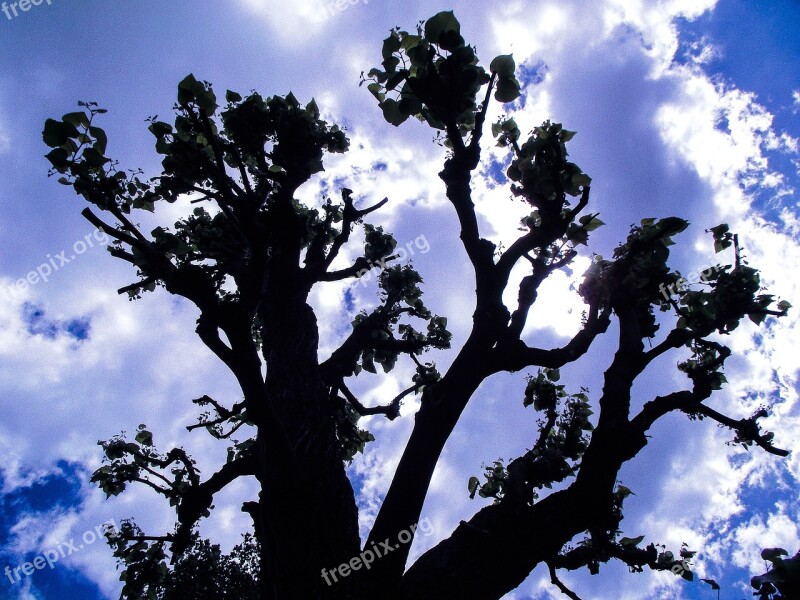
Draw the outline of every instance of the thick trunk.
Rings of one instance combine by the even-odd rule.
[[[354,494],[338,454],[334,425],[328,406],[328,397],[320,376],[317,355],[318,340],[316,318],[306,302],[286,303],[265,313],[265,356],[267,367],[265,392],[275,423],[263,423],[259,430],[259,453],[263,460],[259,478],[262,488],[260,500],[263,537],[262,550],[262,595],[266,598],[296,599],[349,597],[350,582],[330,587],[322,574],[324,569],[335,568],[359,553],[358,520]],[[288,442],[281,453],[271,436],[281,436]]]

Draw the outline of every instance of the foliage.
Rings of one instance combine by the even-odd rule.
[[[754,576],[751,581],[751,586],[756,590],[753,595],[764,600],[788,600],[800,596],[800,552],[789,558],[782,558],[788,556],[788,552],[782,548],[764,548],[761,553],[761,558],[771,564],[767,572],[761,575]]]

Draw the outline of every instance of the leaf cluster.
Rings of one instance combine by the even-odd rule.
[[[444,11],[419,24],[414,34],[395,27],[383,42],[381,68],[373,68],[365,76],[362,72],[362,81],[377,100],[387,122],[396,126],[413,116],[435,128],[464,136],[474,129],[478,110],[476,98],[479,91],[493,76],[497,83],[495,98],[501,102],[511,102],[520,95],[520,86],[514,74],[515,66],[512,56],[498,56],[490,65],[491,76],[479,63],[474,48],[466,45],[460,31],[460,24],[452,11]]]

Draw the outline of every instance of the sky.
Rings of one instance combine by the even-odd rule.
[[[608,256],[640,218],[678,215],[692,222],[673,248],[670,264],[685,273],[699,272],[719,262],[705,229],[726,221],[739,235],[748,260],[774,295],[800,305],[800,217],[796,193],[800,180],[800,3],[796,0],[599,0],[444,2],[358,0],[336,4],[325,0],[144,1],[44,0],[0,15],[0,533],[0,572],[0,599],[117,598],[121,587],[112,554],[95,532],[131,516],[146,532],[168,532],[175,516],[155,495],[134,487],[109,501],[88,480],[102,460],[98,441],[147,423],[159,448],[185,447],[210,474],[226,452],[201,431],[185,431],[195,416],[190,400],[203,395],[236,401],[235,381],[194,336],[195,308],[161,290],[132,303],[115,291],[135,280],[133,271],[103,250],[108,240],[81,217],[82,201],[50,177],[41,132],[45,120],[76,110],[78,101],[95,101],[108,110],[101,122],[120,167],[156,176],[160,165],[145,119],[155,114],[168,121],[178,83],[188,72],[213,83],[219,96],[227,89],[316,100],[326,118],[345,127],[352,146],[347,154],[326,159],[326,170],[297,192],[308,204],[347,185],[365,205],[389,196],[390,203],[372,219],[393,233],[423,277],[426,306],[448,318],[456,349],[469,332],[473,286],[453,214],[438,176],[445,153],[422,123],[390,126],[358,78],[379,63],[381,42],[394,25],[408,29],[441,10],[453,10],[485,66],[498,54],[514,53],[524,94],[513,106],[491,106],[489,120],[513,113],[524,133],[548,118],[578,132],[569,147],[572,159],[593,177],[591,209],[605,222],[570,269],[546,280],[523,335],[540,346],[561,346],[579,329],[582,303],[572,291],[595,253]],[[768,545],[800,550],[800,460],[795,452],[785,459],[728,445],[732,433],[676,414],[653,426],[648,447],[623,468],[618,479],[635,493],[626,503],[624,535],[697,551],[697,576],[718,580],[724,600],[750,598],[749,576],[766,570],[758,552]],[[488,501],[468,498],[467,479],[495,460],[522,455],[535,435],[535,414],[522,406],[525,372],[494,377],[479,389],[442,454],[424,509],[432,533],[415,539],[412,558],[436,544]],[[773,414],[762,422],[779,447],[793,448],[800,437],[796,312],[783,319],[739,327],[727,341],[735,352],[725,369],[729,384],[709,402],[737,418],[748,417],[761,404],[771,404]],[[358,495],[363,538],[385,493],[412,425],[418,401],[408,399],[398,420],[364,419],[376,438],[348,469]],[[628,574],[624,566],[610,563],[596,575],[564,572],[562,580],[584,599],[713,599],[717,592],[666,573]],[[514,240],[522,210],[497,172],[504,151],[487,145],[474,187],[481,232],[497,243]],[[374,281],[332,283],[313,291],[324,358],[341,342],[354,315],[377,301]],[[241,481],[215,498],[215,513],[201,524],[201,533],[230,550],[250,524],[239,508],[256,490],[252,481]],[[568,388],[587,387],[596,402],[614,345],[611,335],[597,341],[584,359],[561,370]],[[634,404],[686,385],[671,355],[650,369],[634,387]],[[413,368],[402,364],[391,375],[358,380],[353,387],[365,404],[384,402],[408,385]],[[540,566],[506,599],[542,600],[561,597]],[[191,205],[182,200],[138,217],[143,229],[174,223]],[[31,575],[14,578],[13,569],[38,556],[56,558]],[[442,370],[454,359],[452,350],[431,355]],[[353,244],[342,260],[359,253]]]

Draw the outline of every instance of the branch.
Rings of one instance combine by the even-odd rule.
[[[384,406],[370,407],[365,407],[352,393],[342,380],[337,385],[338,389],[342,392],[347,400],[361,416],[381,414],[385,415],[389,420],[393,420],[399,416],[400,402],[404,397],[417,390],[418,386],[416,385],[410,387],[405,390],[392,399],[390,403]]]
[[[81,211],[81,215],[85,217],[89,222],[113,238],[134,247],[140,248],[140,249],[149,245],[149,243],[141,241],[107,224],[94,214],[91,209],[87,207]]]
[[[311,276],[319,280],[330,281],[327,279],[320,279],[321,274],[326,272],[337,256],[342,246],[347,242],[352,231],[353,224],[360,221],[365,216],[379,209],[389,201],[387,197],[374,205],[361,210],[355,209],[352,199],[352,191],[344,187],[341,191],[344,204],[343,215],[343,219],[340,231],[333,240],[331,247],[326,256],[324,256],[318,265],[311,264],[306,268],[311,271]],[[307,254],[314,255],[310,248]],[[320,246],[318,254],[322,254],[322,249]]]
[[[227,463],[206,481],[198,484],[194,484],[184,493],[177,510],[179,526],[176,531],[173,547],[173,558],[181,553],[189,546],[192,529],[199,518],[211,507],[214,495],[237,478],[243,476],[256,474],[257,462],[253,454],[248,452]]]
[[[351,266],[340,270],[329,272],[323,272],[317,277],[317,281],[331,282],[338,281],[352,277],[356,277],[361,271],[365,271],[371,268],[372,264],[363,256],[357,258]]]
[[[564,234],[572,220],[588,205],[590,189],[587,185],[583,190],[580,201],[572,211],[555,223],[548,226],[540,226],[519,237],[499,258],[496,265],[497,269],[498,285],[505,286],[513,268],[520,259],[535,248],[549,245]]]
[[[144,235],[132,223],[120,209],[116,203],[111,204],[110,212],[122,223],[124,228],[134,235],[138,239],[143,242],[147,241]]]
[[[197,322],[196,332],[205,345],[235,374],[238,372],[235,354],[232,349],[223,342],[219,334],[219,326],[212,318],[205,313],[202,312]]]
[[[218,143],[217,136],[214,132],[207,114],[205,110],[201,108],[198,111],[206,135],[212,148],[216,164],[217,170],[218,185],[223,194],[229,192],[233,194],[228,201],[231,207],[235,208],[237,199],[244,195],[244,191],[228,176],[222,151]],[[224,212],[225,208],[224,203],[220,202],[220,207]],[[193,115],[193,112],[189,110],[188,106],[184,106],[189,114]],[[238,226],[238,219],[232,219],[233,223]]]
[[[705,398],[698,397],[694,391],[686,390],[674,392],[665,396],[658,396],[654,399],[646,402],[640,412],[631,421],[632,426],[637,430],[642,433],[646,432],[658,419],[670,412],[677,410],[681,410],[689,412],[698,408],[700,404]]]
[[[680,329],[676,328],[671,331],[662,342],[652,348],[648,351],[644,353],[643,360],[648,364],[669,350],[678,348],[693,338],[700,337],[705,334],[696,333],[688,329]]]
[[[553,260],[549,264],[540,258],[532,258],[527,253],[523,256],[533,264],[533,271],[531,275],[524,277],[520,283],[518,297],[518,307],[512,314],[506,337],[509,341],[519,339],[527,321],[528,312],[538,296],[538,289],[542,282],[553,272],[568,264],[577,254],[575,250],[570,250],[558,260]]]
[[[763,449],[770,453],[778,456],[785,457],[789,455],[789,451],[777,448],[770,443],[771,435],[761,435],[756,420],[760,417],[766,416],[766,411],[760,411],[753,417],[746,419],[735,420],[705,405],[701,405],[692,411],[710,418],[736,431],[741,437],[742,441],[750,441],[754,442]]]
[[[639,414],[630,423],[639,431],[643,433],[659,418],[672,411],[679,410],[690,415],[702,415],[736,431],[743,441],[752,441],[771,454],[783,457],[788,456],[789,451],[777,448],[771,444],[771,436],[761,434],[756,422],[758,418],[766,416],[766,411],[761,411],[751,418],[736,420],[725,415],[701,403],[711,395],[711,389],[707,387],[699,390],[697,385],[694,390],[675,392],[666,396],[660,396],[646,403]]]
[[[590,186],[584,186],[583,188],[581,197],[577,205],[567,214],[566,219],[568,223],[573,221],[578,214],[588,205],[590,193]]]
[[[163,495],[166,497],[172,497],[176,494],[173,490],[160,487],[160,486],[153,482],[145,478],[139,477],[133,477],[129,480],[132,482],[138,482],[144,484],[153,489],[158,493]]]
[[[585,325],[563,348],[551,349],[529,348],[525,343],[519,340],[514,340],[510,343],[499,345],[491,351],[489,362],[492,373],[503,371],[517,371],[532,366],[559,368],[568,363],[574,361],[587,352],[595,338],[606,331],[610,323],[610,308],[604,307],[601,312],[596,305],[592,305]]]
[[[253,195],[253,190],[243,162],[238,148],[235,144],[229,143],[226,145],[228,150],[235,161],[248,197]]]
[[[473,131],[468,148],[469,151],[477,154],[480,150],[479,145],[483,131],[483,127],[487,113],[488,107],[497,77],[497,73],[492,73],[480,110],[476,116]]]
[[[119,533],[119,538],[124,540],[135,541],[146,541],[167,542],[172,542],[176,537],[172,534],[167,534],[163,536],[134,535],[127,535],[124,533]]]
[[[551,581],[561,592],[573,600],[582,600],[579,596],[573,592],[562,583],[557,576],[555,568],[552,563],[548,562],[547,565],[548,565]]]
[[[121,295],[126,293],[133,292],[146,286],[157,282],[159,278],[151,276],[139,281],[123,287],[118,289],[117,293]]]

